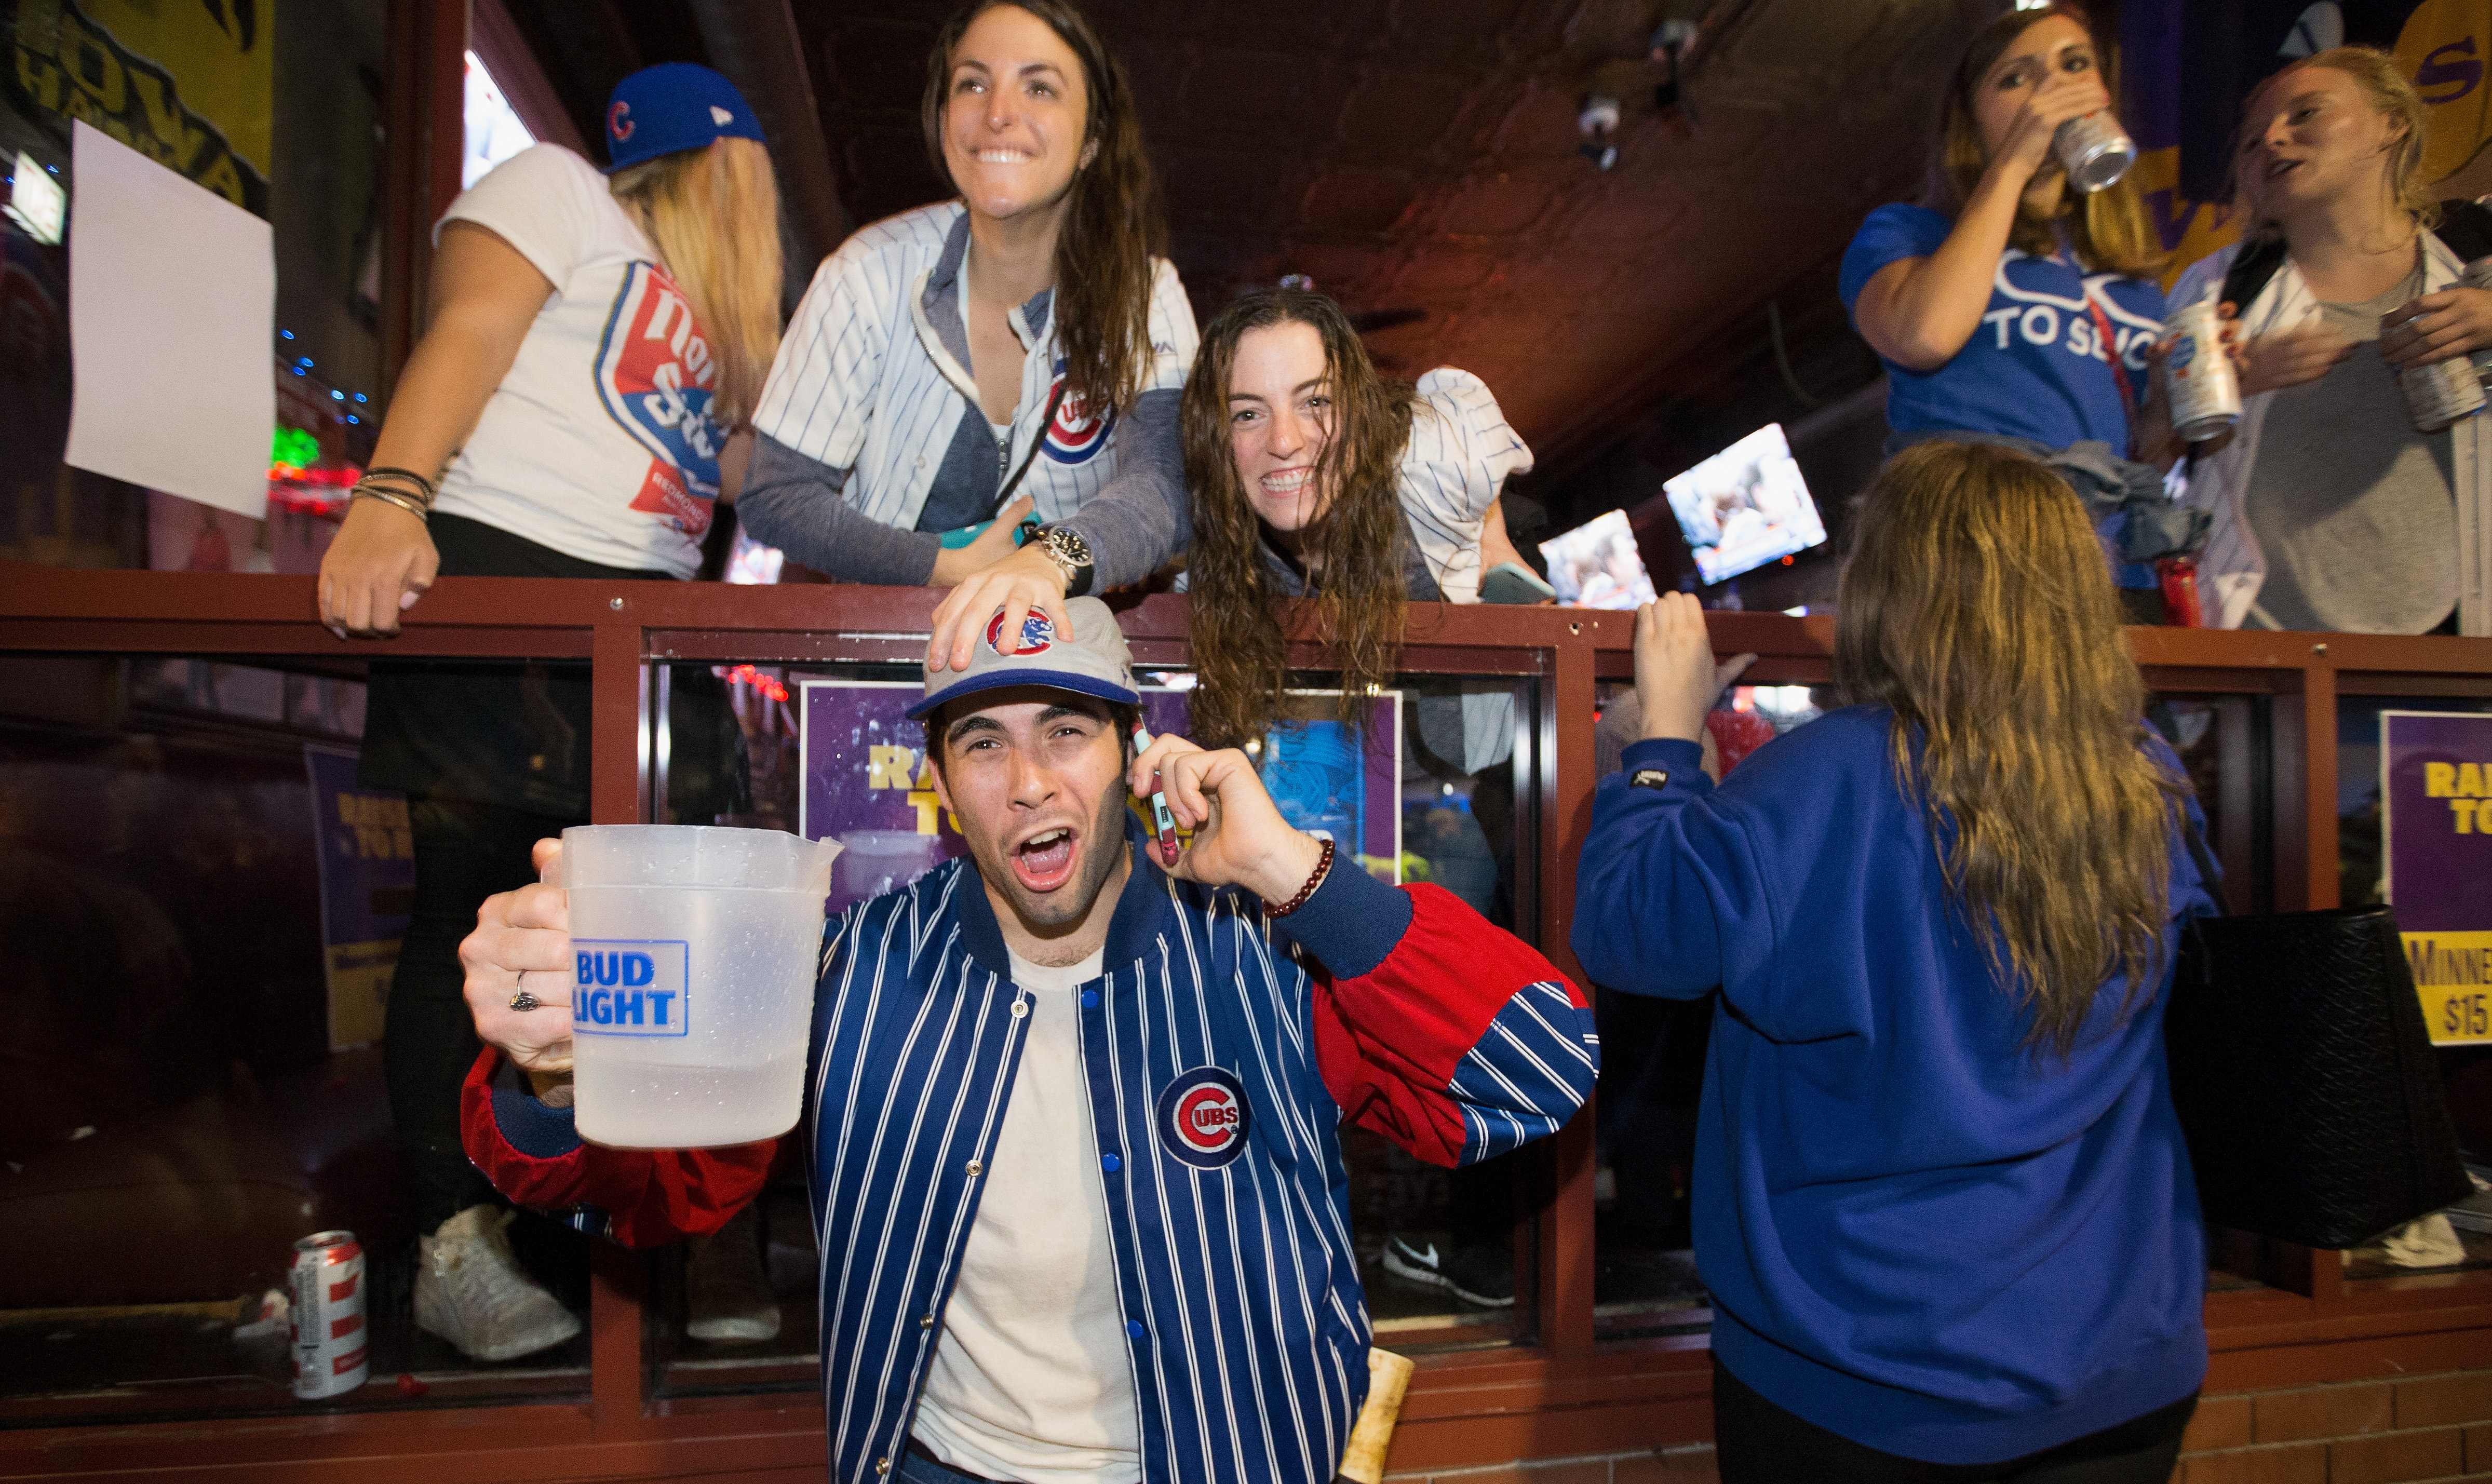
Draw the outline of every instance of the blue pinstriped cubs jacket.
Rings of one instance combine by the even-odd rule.
[[[1339,1125],[1363,1125],[1439,1165],[1482,1159],[1557,1130],[1589,1095],[1598,1046],[1583,997],[1540,956],[1434,886],[1397,889],[1338,870],[1275,937],[1251,895],[1177,882],[1134,847],[1134,871],[1112,916],[1102,977],[1078,990],[1082,1049],[1136,1388],[1147,1480],[1329,1481],[1366,1389],[1369,1324],[1351,1248]],[[812,1205],[822,1261],[818,1296],[831,1478],[869,1484],[897,1468],[1014,1080],[1027,1014],[986,895],[968,862],[956,861],[829,924],[811,1036],[807,1105]],[[489,1048],[468,1081],[464,1126],[470,1155],[506,1195],[543,1208],[593,1208],[615,1238],[637,1246],[713,1230],[759,1188],[772,1149],[635,1152],[580,1144],[564,1111],[493,1084],[499,1054]]]

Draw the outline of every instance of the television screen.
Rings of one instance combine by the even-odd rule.
[[[1824,542],[1824,527],[1779,424],[1769,424],[1663,484],[1666,496],[1694,553],[1701,580],[1709,585]]]
[[[1630,610],[1655,600],[1656,594],[1641,557],[1624,511],[1614,511],[1539,545],[1549,569],[1549,578],[1560,605]]]

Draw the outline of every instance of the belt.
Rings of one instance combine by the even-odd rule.
[[[982,1475],[967,1472],[944,1462],[912,1436],[907,1439],[906,1450],[908,1455],[944,1469],[958,1477],[975,1484],[1003,1484],[1003,1481],[991,1480]]]

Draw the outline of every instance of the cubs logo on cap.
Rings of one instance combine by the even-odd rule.
[[[635,126],[630,116],[630,105],[628,102],[616,101],[609,109],[608,128],[612,138],[617,141],[628,140],[634,132]]]
[[[949,702],[986,691],[1006,688],[1061,690],[1126,706],[1140,703],[1131,654],[1112,611],[1097,598],[1082,597],[1062,601],[1059,624],[1043,611],[1032,610],[1009,636],[1000,605],[991,615],[982,632],[982,641],[973,643],[966,669],[927,669],[923,698],[906,713],[912,720],[926,717]]]
[[[1225,1168],[1243,1151],[1252,1117],[1239,1081],[1227,1070],[1211,1065],[1183,1071],[1161,1093],[1156,1104],[1155,1124],[1162,1146],[1178,1161],[1202,1171]]]
[[[1023,657],[1045,653],[1053,646],[1054,629],[1043,611],[1032,609],[1024,619],[1016,646],[1008,651],[1002,645],[1005,613],[999,608],[990,619],[985,636],[986,645],[997,654]]]

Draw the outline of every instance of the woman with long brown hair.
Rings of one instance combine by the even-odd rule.
[[[2151,371],[2164,311],[2161,249],[2132,177],[2087,194],[2074,190],[2052,146],[2061,125],[2114,108],[2109,51],[2080,9],[2061,3],[1999,15],[1971,40],[1944,92],[1923,201],[1884,205],[1869,215],[1844,255],[1838,287],[1858,330],[1884,361],[1888,378],[1889,451],[1930,437],[1994,437],[2059,460],[2093,508],[2108,555],[2122,564],[2121,585],[2139,592],[2140,617],[2160,616],[2153,572],[2144,563],[2185,542],[2190,523],[2163,511],[2161,473],[2179,455]]]
[[[429,324],[400,377],[368,471],[319,571],[320,618],[343,633],[387,637],[438,575],[632,579],[693,578],[716,504],[732,499],[743,436],[777,345],[782,279],[776,183],[757,119],[725,76],[692,64],[665,64],[623,78],[606,110],[608,172],[561,146],[538,144],[508,160],[453,201],[437,230]],[[387,1007],[384,1066],[421,1236],[412,1303],[417,1323],[479,1360],[505,1360],[563,1342],[579,1322],[514,1261],[498,1200],[467,1162],[459,1143],[459,1084],[479,1051],[463,1003],[457,947],[486,897],[532,880],[531,843],[588,817],[589,681],[585,666],[373,663],[361,758],[362,784],[408,796],[415,894]],[[700,823],[730,808],[741,784],[725,696],[679,680],[673,702],[675,816]],[[776,1328],[765,1300],[743,1322]]]
[[[1164,227],[1130,84],[1092,25],[1071,0],[968,0],[931,48],[920,118],[929,154],[957,197],[863,226],[822,263],[794,316],[757,411],[755,472],[739,510],[749,532],[804,565],[844,580],[958,587],[936,614],[934,662],[967,664],[969,642],[999,605],[1063,621],[1062,599],[1138,581],[1184,549],[1188,514],[1175,435],[1175,400],[1196,349],[1192,311],[1172,266],[1156,254]]]
[[[1479,378],[1451,367],[1431,371],[1412,387],[1382,378],[1340,307],[1313,290],[1273,286],[1242,294],[1208,326],[1181,407],[1186,474],[1197,503],[1187,573],[1198,684],[1191,697],[1190,727],[1210,745],[1242,745],[1261,737],[1276,716],[1289,670],[1278,600],[1309,596],[1340,674],[1344,719],[1359,716],[1364,693],[1391,683],[1407,601],[1478,602],[1484,528],[1506,477],[1530,468],[1532,459]]]
[[[2161,1024],[2180,923],[2213,907],[2179,831],[2203,827],[2177,757],[2143,725],[2144,681],[2121,641],[2121,612],[2078,497],[2037,460],[1995,445],[1932,441],[1896,455],[1873,484],[1838,595],[1835,679],[1850,704],[1760,749],[1717,787],[1700,771],[1698,738],[1718,682],[1701,610],[1677,594],[1639,613],[1635,660],[1644,735],[1598,788],[1581,866],[1573,945],[1590,979],[1619,991],[1695,1000],[1718,990],[1700,1119],[1694,1194],[1696,1260],[1714,1301],[1715,1431],[1724,1480],[2165,1481],[2204,1374],[2204,1235],[2189,1162],[2169,1094]]]
[[[2492,252],[2492,215],[2476,202],[2435,204],[2421,176],[2425,106],[2394,58],[2367,47],[2329,48],[2278,72],[2248,98],[2234,172],[2244,241],[2190,266],[2176,283],[2175,304],[2213,299],[2238,317],[2243,337],[2242,414],[2227,442],[2199,450],[2187,495],[2212,519],[2201,570],[2212,621],[2222,626],[2416,634],[2436,631],[2492,634],[2492,452],[2480,413],[2427,433],[2414,429],[2395,372],[2492,346],[2492,292],[2458,284],[2466,261]],[[2382,315],[2411,302],[2420,315],[2384,337]]]

